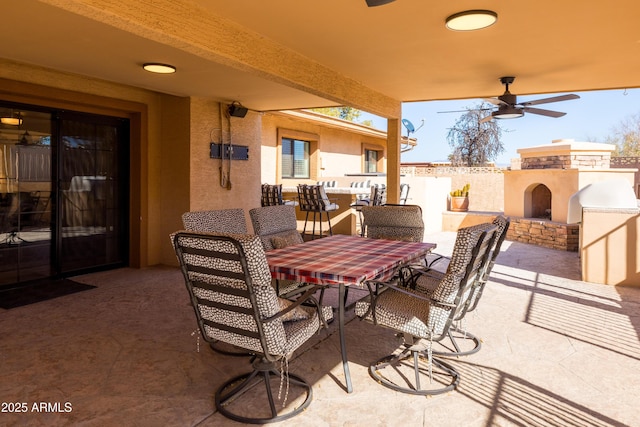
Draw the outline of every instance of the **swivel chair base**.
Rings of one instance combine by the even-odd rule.
[[[282,375],[279,371],[275,369],[275,364],[258,358],[253,364],[254,371],[233,378],[223,384],[215,393],[215,404],[218,411],[227,418],[243,423],[256,424],[263,424],[285,420],[298,415],[308,407],[312,399],[312,386],[303,379],[290,373]],[[253,388],[261,385],[266,387],[262,390]],[[278,403],[274,399],[274,393],[276,397],[280,394]],[[262,399],[264,404],[255,404]],[[282,412],[278,413],[277,403]]]
[[[451,365],[433,357],[429,368],[427,357],[418,349],[407,347],[399,355],[390,355],[382,358],[370,365],[369,372],[372,377],[385,387],[404,393],[418,395],[434,395],[444,393],[455,389],[459,382],[459,373]]]
[[[480,339],[467,331],[452,327],[447,333],[451,347],[448,343],[445,346],[444,340],[439,342],[440,348],[435,348],[431,351],[434,355],[451,357],[456,356],[464,356],[473,354],[479,351],[482,344]]]

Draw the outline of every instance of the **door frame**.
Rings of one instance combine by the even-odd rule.
[[[129,266],[135,268],[142,268],[148,266],[148,172],[148,108],[146,104],[137,102],[78,92],[12,80],[0,78],[0,99],[6,101],[58,109],[65,109],[81,112],[129,119],[130,127],[130,139],[129,156],[130,161],[129,188]]]

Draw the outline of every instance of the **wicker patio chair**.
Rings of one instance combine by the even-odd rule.
[[[264,250],[258,237],[251,235],[220,235],[179,232],[172,238],[200,331],[207,342],[220,341],[245,349],[255,356],[251,359],[252,371],[230,379],[220,386],[215,393],[215,406],[223,416],[239,422],[260,424],[288,419],[304,411],[312,399],[312,386],[299,376],[280,370],[287,366],[292,353],[326,325],[323,318],[332,316],[331,307],[322,308],[312,296],[316,289],[310,288],[294,302],[279,298],[271,284],[271,278]],[[279,401],[277,406],[274,395]]]
[[[419,290],[403,286],[400,281],[385,284],[369,283],[370,295],[356,303],[355,311],[358,316],[374,324],[395,330],[404,340],[403,349],[400,353],[383,357],[370,365],[370,375],[384,386],[401,392],[419,395],[430,395],[442,393],[454,389],[459,384],[459,374],[453,366],[432,354],[432,344],[445,338],[452,323],[471,293],[473,284],[481,271],[482,266],[488,256],[497,232],[497,227],[489,223],[460,229],[457,234],[452,260],[446,274],[439,280],[434,292],[428,295]]]

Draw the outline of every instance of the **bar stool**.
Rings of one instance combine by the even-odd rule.
[[[358,212],[360,224],[360,235],[364,237],[366,228],[363,222],[362,209],[363,206],[381,206],[386,204],[386,186],[383,184],[374,184],[371,188],[371,190],[369,198],[365,198],[358,200],[354,203],[349,206],[354,209]]]
[[[323,185],[316,185],[298,184],[298,193],[300,210],[306,213],[305,222],[302,235],[306,235],[306,230],[309,214],[313,212],[313,219],[312,240],[315,239],[315,229],[316,221],[319,220],[319,229],[321,238],[323,234],[322,227],[322,214],[326,212],[327,221],[329,225],[329,235],[332,235],[332,229],[330,219],[330,212],[336,211],[340,206],[331,202],[327,195]]]
[[[286,205],[297,205],[297,202],[289,200],[283,200],[282,191],[282,184],[273,185],[269,184],[262,184],[261,189],[261,206],[263,207],[267,206]]]

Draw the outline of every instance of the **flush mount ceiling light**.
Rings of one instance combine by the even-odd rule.
[[[22,123],[22,119],[21,119],[17,117],[2,117],[1,119],[0,117],[0,122],[7,125],[18,126]]]
[[[497,20],[497,13],[487,10],[470,10],[457,13],[450,16],[446,19],[446,27],[451,30],[458,31],[470,31],[482,29],[493,25]]]
[[[171,74],[176,72],[176,67],[167,64],[157,63],[143,63],[143,69],[150,72],[154,73],[165,74]]]
[[[18,126],[22,124],[22,118],[20,114],[20,113],[15,114],[12,110],[10,114],[11,115],[0,117],[0,123],[7,125],[16,126]]]

